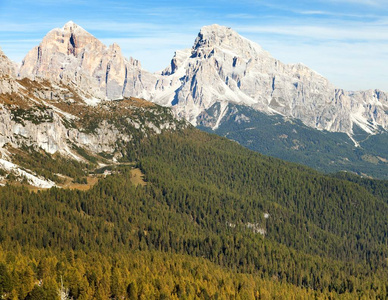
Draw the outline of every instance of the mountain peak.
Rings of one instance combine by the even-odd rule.
[[[118,44],[114,42],[113,44],[109,46],[110,49],[116,52],[120,52],[121,54],[121,48]]]
[[[0,49],[0,58],[4,58],[5,56],[4,51],[3,53],[1,46]]]
[[[212,24],[214,25],[204,26],[201,28],[197,38],[196,43],[198,43],[201,45],[205,45],[209,46],[216,45],[220,45],[229,37],[233,36],[238,37],[238,33],[233,30],[229,27],[222,26],[217,24]]]
[[[78,89],[102,99],[118,99],[128,96],[147,98],[159,104],[173,106],[177,115],[185,118],[193,124],[199,124],[209,109],[217,106],[224,112],[218,111],[214,122],[206,120],[203,124],[216,128],[220,125],[228,103],[238,103],[266,113],[275,113],[302,120],[307,126],[332,131],[339,131],[351,134],[353,123],[360,127],[364,126],[370,133],[379,126],[387,128],[388,118],[384,108],[388,107],[385,97],[372,94],[348,94],[344,91],[339,92],[324,78],[302,64],[287,65],[274,58],[257,44],[244,37],[229,27],[214,24],[201,28],[192,48],[182,51],[177,51],[169,67],[159,74],[152,74],[142,70],[139,62],[133,59],[127,60],[122,54],[119,46],[115,43],[108,47],[81,27],[71,21],[62,28],[57,28],[49,32],[40,45],[31,50],[24,60],[19,72],[19,76],[33,78],[38,77],[68,83],[75,83]],[[369,122],[374,127],[369,131]]]
[[[0,46],[0,77],[6,75],[10,76],[14,76],[15,74],[15,66],[3,52]]]
[[[66,27],[79,26],[76,24],[71,20],[67,22],[64,26],[64,28]]]
[[[226,31],[236,32],[229,27],[227,27],[222,25],[216,24],[211,24],[213,25],[209,25],[203,26],[200,30],[200,32],[204,34],[212,32],[228,32]]]
[[[140,62],[134,61],[129,61],[124,57],[118,44],[114,43],[108,47],[90,33],[72,21],[68,21],[62,28],[56,28],[52,30],[45,36],[40,44],[32,49],[25,57],[19,71],[19,76],[22,78],[27,77],[33,79],[38,77],[60,82],[76,84],[77,88],[98,98],[118,99],[124,96],[129,96],[133,95],[133,89],[140,90],[139,95],[143,91],[145,84],[126,84],[128,79],[133,77],[146,78],[150,77],[149,81],[150,85],[154,85],[154,78],[141,70]]]
[[[205,49],[211,50],[215,48],[221,49],[221,51],[232,53],[236,56],[248,59],[254,57],[271,57],[269,53],[265,51],[257,44],[245,38],[235,31],[229,27],[224,26],[216,24],[211,25],[202,27],[195,41],[193,48],[194,51],[198,51],[200,49],[207,50]]]
[[[63,31],[73,33],[78,32],[78,33],[82,32],[83,33],[87,33],[87,31],[80,26],[73,22],[74,21],[70,21],[66,23],[62,28]]]

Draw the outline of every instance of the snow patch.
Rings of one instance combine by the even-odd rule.
[[[84,161],[84,159],[82,157],[78,156],[71,151],[66,145],[62,151],[61,149],[61,152],[69,156],[78,161]]]
[[[348,136],[354,144],[356,148],[357,147],[360,147],[359,143],[354,139],[350,133],[347,133]]]
[[[4,169],[9,172],[14,172],[17,176],[24,177],[26,178],[29,183],[30,184],[37,187],[44,188],[50,188],[56,185],[55,184],[55,183],[50,180],[46,180],[38,177],[26,171],[21,169],[20,166],[17,165],[3,159],[0,159],[0,166]]]
[[[375,126],[371,125],[363,115],[363,111],[362,107],[355,113],[351,114],[351,121],[355,124],[359,126],[361,128],[366,132],[373,135],[374,133],[375,135]]]
[[[93,106],[93,107],[98,105],[102,100],[97,98],[91,97],[93,98],[82,97],[82,99],[87,105],[92,106]]]
[[[216,130],[219,126],[222,119],[226,114],[226,113],[228,110],[228,102],[223,102],[225,101],[221,102],[220,103],[220,113],[217,120],[215,125],[213,126],[212,130]]]

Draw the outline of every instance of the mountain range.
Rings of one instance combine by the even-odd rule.
[[[143,69],[136,59],[124,57],[117,43],[108,47],[81,27],[70,21],[61,28],[53,29],[43,38],[42,42],[28,53],[19,68],[1,54],[0,71],[12,79],[46,80],[52,84],[68,86],[86,102],[93,105],[102,101],[122,99],[132,97],[145,99],[166,107],[171,107],[175,116],[186,120],[193,125],[228,137],[256,151],[312,166],[325,171],[349,170],[360,174],[384,177],[388,168],[386,151],[377,151],[374,143],[383,143],[387,139],[388,117],[388,95],[380,90],[357,91],[347,91],[337,88],[321,75],[302,64],[285,64],[274,58],[257,44],[246,39],[230,28],[217,25],[206,26],[201,29],[191,48],[176,52],[169,66],[160,72],[151,73]],[[269,138],[276,141],[276,147],[268,147],[268,138],[263,140],[262,128],[251,125],[263,121],[260,113],[268,116],[267,123],[273,136]],[[11,93],[20,89],[11,79],[3,80],[0,87],[0,93]],[[279,122],[289,125],[289,130],[298,133],[291,139],[291,135],[273,130]],[[310,143],[324,145],[307,154],[305,150]],[[313,135],[299,135],[306,127],[313,129]],[[238,133],[247,129],[251,134],[249,138]],[[325,157],[320,166],[316,163],[319,157]],[[343,133],[339,137],[330,133]]]
[[[193,125],[202,124],[216,129],[222,121],[228,103],[243,104],[263,112],[299,119],[310,127],[325,130],[353,134],[353,126],[358,126],[368,133],[375,133],[379,127],[386,129],[388,125],[388,101],[387,94],[378,90],[351,92],[336,88],[325,78],[302,64],[285,64],[274,58],[258,45],[242,37],[230,28],[217,25],[206,26],[201,29],[192,48],[176,52],[169,67],[159,73],[153,74],[142,69],[138,60],[124,58],[117,43],[107,47],[85,30],[72,22],[68,22],[63,28],[50,31],[44,38],[40,44],[29,52],[23,61],[19,73],[20,77],[36,78],[36,77],[76,84],[78,87],[96,97],[104,99],[117,99],[130,96],[141,97],[164,106],[172,106],[177,115],[189,120]],[[221,109],[218,118],[209,124],[201,121],[201,115],[216,103],[221,103]]]
[[[76,24],[69,22],[61,29],[54,29],[30,52],[19,67],[0,52],[0,299],[107,299],[386,299],[388,295],[388,219],[388,181],[357,176],[348,172],[325,174],[302,165],[288,162],[272,156],[308,164],[318,169],[331,172],[341,169],[382,178],[387,177],[386,94],[377,91],[349,92],[337,90],[321,76],[302,65],[284,65],[259,47],[228,28],[215,25],[202,28],[192,49],[177,52],[169,67],[155,75],[142,69],[139,61],[124,58],[117,44],[107,47]],[[266,156],[246,148],[273,155]]]

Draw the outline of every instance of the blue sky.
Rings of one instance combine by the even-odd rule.
[[[72,0],[63,1],[43,0],[0,0],[0,47],[13,60],[19,62],[32,47],[38,44],[45,34],[53,28],[62,26],[71,19],[101,40],[106,44],[116,42],[121,46],[123,54],[127,57],[131,56],[140,60],[144,68],[150,71],[157,71],[167,66],[176,50],[191,47],[201,27],[215,23],[231,27],[242,35],[259,44],[277,58],[286,63],[302,62],[329,79],[335,86],[351,90],[369,89],[374,88],[388,91],[388,0],[297,0],[291,1],[269,0],[265,1],[257,0],[170,1],[161,0],[157,1],[146,0],[140,1],[94,1]]]

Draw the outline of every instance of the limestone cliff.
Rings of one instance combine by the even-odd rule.
[[[75,85],[80,89],[96,97],[103,99],[120,99],[124,96],[132,95],[134,89],[146,89],[150,87],[138,85],[135,78],[150,76],[147,72],[142,70],[139,62],[132,59],[128,60],[123,57],[120,47],[116,44],[107,47],[101,42],[81,27],[70,21],[65,24],[63,28],[57,28],[50,31],[44,38],[41,43],[30,51],[24,59],[18,74],[22,78],[26,77],[31,79],[40,78],[66,83],[71,83]]]
[[[388,109],[387,94],[377,90],[350,92],[335,88],[327,79],[302,64],[285,64],[274,58],[258,45],[242,37],[230,28],[217,25],[203,27],[200,32],[192,48],[183,52],[177,52],[172,61],[171,66],[164,71],[163,85],[159,90],[165,89],[169,84],[174,86],[174,90],[168,94],[161,97],[156,93],[155,102],[165,105],[172,105],[178,114],[196,125],[201,124],[198,118],[201,112],[219,102],[224,109],[228,103],[243,104],[270,114],[280,114],[285,116],[302,120],[306,125],[314,128],[337,132],[344,132],[351,135],[355,124],[369,133],[377,132],[379,126],[388,129]],[[217,123],[222,122],[222,113]],[[218,125],[214,123],[212,127]]]
[[[74,83],[59,82],[55,80],[43,79],[37,76],[32,80],[28,78],[18,79],[10,75],[9,61],[3,54],[0,58],[0,70],[5,70],[0,77],[0,167],[2,171],[12,172],[22,178],[26,178],[30,184],[40,187],[51,187],[54,183],[41,178],[13,163],[12,154],[13,149],[20,151],[41,151],[88,163],[91,156],[94,162],[107,162],[114,163],[125,155],[127,145],[147,136],[187,126],[185,122],[177,121],[169,109],[137,98],[125,98],[113,101],[104,101],[84,92]],[[0,186],[3,178],[4,177],[0,176]]]
[[[29,52],[23,62],[19,73],[20,77],[41,78],[74,85],[78,89],[100,99],[118,99],[131,96],[144,98],[164,106],[172,107],[176,115],[186,119],[194,125],[205,125],[215,128],[221,123],[224,116],[220,113],[214,124],[201,123],[201,114],[218,102],[225,110],[229,103],[246,105],[268,114],[280,114],[286,117],[299,119],[305,124],[315,129],[352,134],[356,125],[369,134],[377,133],[381,128],[388,129],[388,109],[387,94],[377,90],[350,92],[336,88],[325,78],[302,64],[285,64],[274,58],[257,44],[246,39],[230,28],[217,25],[206,26],[202,28],[191,49],[177,51],[169,67],[159,74],[152,74],[142,69],[138,61],[124,58],[117,43],[107,47],[79,26],[70,21],[63,28],[50,31],[39,45]]]

